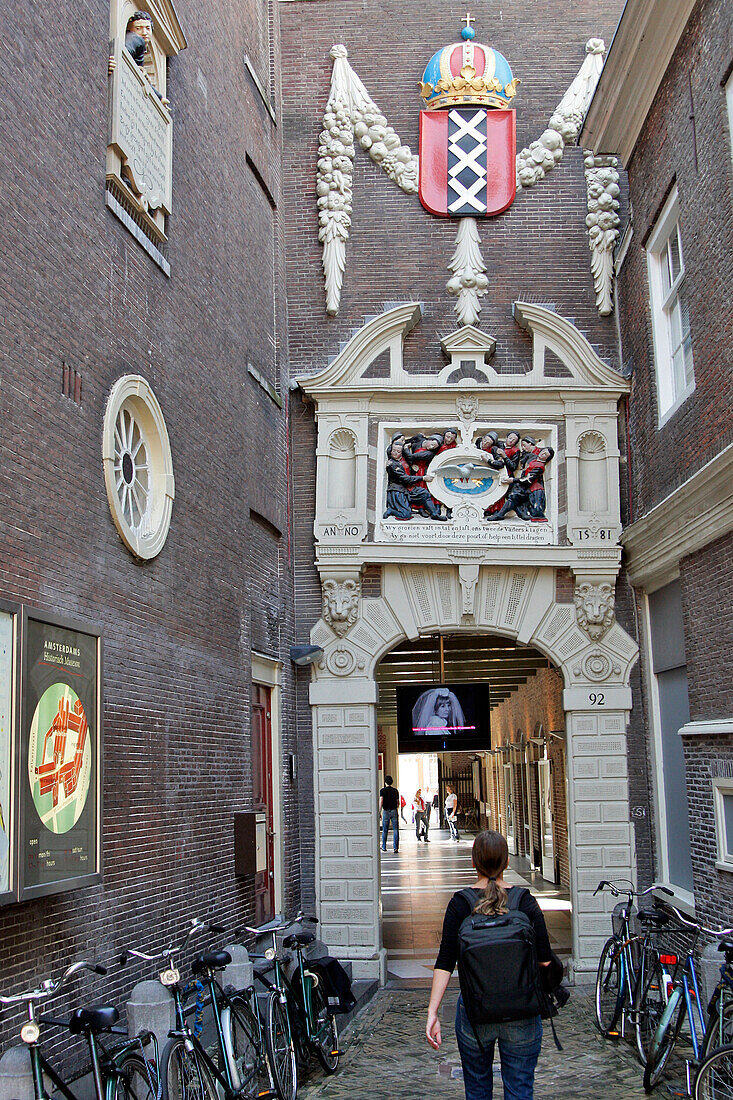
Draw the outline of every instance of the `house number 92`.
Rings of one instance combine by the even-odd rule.
[[[590,692],[588,698],[589,696],[589,702],[591,706],[596,706],[601,707],[605,706],[605,697],[604,693],[600,693]]]

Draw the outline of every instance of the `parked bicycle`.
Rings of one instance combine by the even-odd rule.
[[[633,900],[646,896],[659,889],[672,896],[666,888],[651,887],[643,891],[636,891],[632,883],[622,880],[617,883],[602,880],[593,894],[608,889],[615,898],[625,895],[625,899],[615,908],[612,916],[613,933],[602,949],[596,978],[595,995],[596,1018],[599,1029],[605,1037],[624,1036],[627,1018],[634,1028],[638,1055],[642,1064],[646,1064],[649,1049],[666,1003],[667,974],[665,970],[665,957],[658,947],[656,934],[670,922],[672,916],[665,911],[654,909],[635,909]]]
[[[717,949],[724,954],[724,961],[720,969],[720,978],[708,1007],[708,1020],[704,1038],[700,1065],[695,1078],[694,1100],[733,1100],[733,942],[724,938]]]
[[[204,933],[222,934],[225,929],[196,918],[178,945],[171,945],[154,955],[135,949],[126,949],[119,960],[124,964],[130,956],[148,962],[161,962],[165,964],[159,975],[160,983],[170,991],[174,1003],[175,1023],[160,1058],[160,1076],[163,1100],[242,1100],[253,1097],[276,1097],[256,995],[253,988],[238,992],[223,989],[215,976],[233,961],[229,952],[218,950],[197,954],[192,963],[192,974],[202,982],[210,997],[216,1040],[216,1056],[212,1056],[202,1044],[198,1027],[192,1027],[186,1017],[185,1004],[186,990],[175,958],[184,951],[192,935]]]
[[[294,950],[297,958],[296,970],[289,980],[284,971],[285,958],[278,952],[277,935],[298,923],[319,923],[316,917],[304,917],[301,912],[292,921],[270,923],[260,928],[245,927],[245,931],[257,937],[271,935],[271,944],[262,955],[255,954],[251,957],[264,959],[268,965],[255,971],[256,977],[265,988],[278,997],[279,1005],[278,1024],[282,1057],[273,1069],[278,1097],[282,1100],[294,1100],[297,1092],[297,1060],[307,1064],[311,1054],[315,1054],[326,1073],[332,1074],[336,1071],[339,1059],[338,1032],[336,1021],[321,979],[306,963],[305,948],[316,939],[314,932],[296,931],[281,940],[285,951]],[[266,974],[273,971],[272,981]]]
[[[157,1045],[153,1034],[145,1032],[134,1038],[128,1038],[126,1029],[115,1027],[120,1015],[115,1007],[104,1005],[77,1009],[67,1018],[55,1018],[36,1011],[39,1005],[56,994],[72,977],[84,970],[106,976],[106,967],[96,963],[80,961],[70,965],[59,979],[46,979],[37,989],[9,996],[0,996],[0,1005],[24,1004],[27,1010],[27,1019],[20,1031],[21,1038],[28,1048],[32,1072],[35,1100],[49,1100],[44,1078],[48,1078],[53,1084],[55,1098],[60,1094],[68,1100],[79,1100],[79,1094],[75,1093],[50,1062],[41,1049],[41,1037],[46,1026],[66,1027],[71,1035],[85,1037],[88,1047],[96,1100],[158,1100]],[[103,1035],[118,1035],[126,1037],[110,1045],[102,1040]],[[153,1058],[149,1060],[144,1049],[152,1045]]]
[[[644,1077],[644,1089],[650,1093],[661,1077],[686,1021],[689,1029],[693,1058],[686,1060],[687,1086],[688,1095],[692,1095],[692,1085],[701,1068],[705,1034],[712,1026],[714,1035],[718,1016],[727,1021],[731,1011],[727,988],[721,989],[714,1019],[709,1015],[707,1027],[699,990],[694,953],[699,936],[703,934],[724,939],[733,934],[733,929],[720,930],[710,929],[688,919],[675,908],[675,918],[687,931],[688,942],[683,950],[669,951],[669,962],[672,969],[667,986],[667,1002],[650,1046]],[[724,1034],[728,1025],[721,1024],[720,1035]]]

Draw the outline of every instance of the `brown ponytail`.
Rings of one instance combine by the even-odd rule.
[[[486,915],[497,915],[508,912],[508,902],[506,889],[497,885],[496,879],[501,877],[508,864],[508,848],[506,839],[498,832],[486,830],[479,833],[473,843],[472,856],[474,866],[480,877],[488,878],[488,884],[473,912]]]

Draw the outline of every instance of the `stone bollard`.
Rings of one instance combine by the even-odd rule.
[[[231,955],[232,961],[225,969],[222,976],[222,984],[224,988],[230,986],[237,990],[242,990],[252,985],[254,979],[253,966],[246,948],[240,944],[231,944],[224,949]]]
[[[28,1048],[24,1045],[18,1045],[9,1048],[0,1059],[0,1100],[34,1100],[34,1088]]]
[[[126,1006],[128,1026],[128,1034],[132,1037],[145,1030],[155,1033],[160,1051],[167,1040],[169,1031],[173,1029],[175,1024],[174,1002],[168,990],[157,981],[147,980],[135,985]]]
[[[720,967],[724,960],[724,954],[718,951],[717,943],[707,943],[701,952],[698,976],[703,1009],[706,1009],[710,999],[720,977]]]

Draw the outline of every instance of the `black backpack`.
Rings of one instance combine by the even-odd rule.
[[[534,928],[528,916],[518,908],[527,890],[515,886],[508,893],[508,913],[487,915],[472,912],[462,921],[458,935],[458,970],[461,993],[466,1013],[473,1028],[481,1024],[527,1019],[538,1015],[549,1016],[546,996],[541,987],[536,951]],[[481,892],[467,887],[460,892],[474,910]]]

